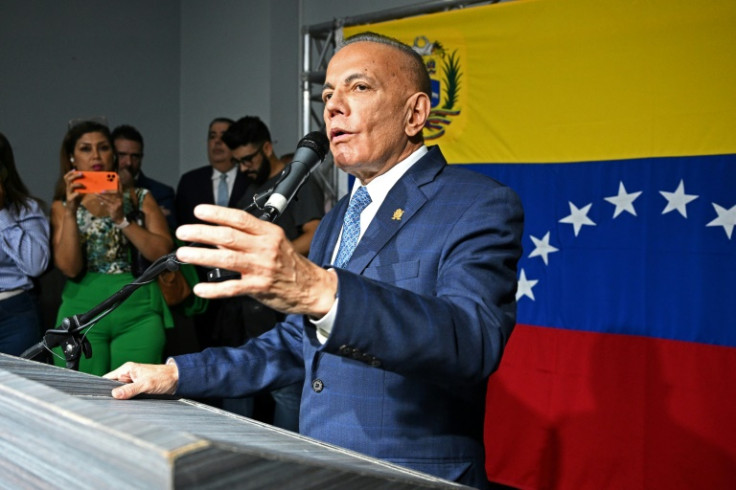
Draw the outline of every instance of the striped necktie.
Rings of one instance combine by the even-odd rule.
[[[228,205],[229,198],[228,194],[227,175],[226,173],[221,173],[219,182],[218,187],[217,200],[216,204],[219,206],[227,207]]]
[[[347,263],[352,255],[357,245],[360,232],[360,213],[372,202],[369,194],[365,187],[361,186],[352,197],[348,206],[343,222],[343,229],[338,253],[334,263],[335,267],[343,268]]]

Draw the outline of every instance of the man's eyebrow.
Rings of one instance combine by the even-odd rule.
[[[363,79],[368,81],[372,81],[372,78],[364,73],[359,72],[350,75],[346,77],[343,83],[346,84],[358,79]],[[330,82],[326,82],[323,86],[323,90],[328,89],[334,89],[334,87]]]

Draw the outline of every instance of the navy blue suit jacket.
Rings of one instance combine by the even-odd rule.
[[[141,187],[149,190],[160,207],[165,210],[164,214],[166,218],[168,226],[172,230],[176,229],[175,193],[173,187],[167,185],[144,175],[141,171],[135,183],[136,187]]]
[[[178,225],[198,223],[203,222],[194,217],[193,208],[200,204],[215,204],[212,183],[212,166],[208,165],[187,172],[180,177],[176,193],[176,213]],[[235,180],[228,204],[229,207],[235,207],[245,191],[250,181],[244,173],[237,171]]]
[[[409,170],[393,187],[358,245],[346,269],[336,269],[339,279],[337,316],[328,341],[321,345],[311,324],[304,316],[291,315],[274,329],[238,348],[218,348],[176,358],[180,373],[178,393],[184,396],[241,396],[305,379],[300,418],[300,433],[440,477],[479,487],[486,486],[483,441],[484,404],[488,376],[496,369],[515,322],[516,265],[520,256],[523,216],[520,200],[512,190],[480,174],[448,165],[436,146]],[[322,220],[311,246],[310,260],[328,267],[347,205],[346,197]]]

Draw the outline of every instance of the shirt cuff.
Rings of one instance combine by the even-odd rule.
[[[309,320],[316,328],[317,339],[323,344],[326,342],[332,330],[336,316],[337,306],[340,299],[336,298],[332,306],[326,315],[319,319],[315,320],[311,318]]]

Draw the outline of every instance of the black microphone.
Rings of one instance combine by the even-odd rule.
[[[329,150],[329,142],[325,134],[318,131],[307,133],[299,142],[292,161],[282,172],[268,200],[264,206],[264,214],[259,218],[272,222],[280,216],[309,176],[323,161]]]
[[[283,212],[312,172],[322,163],[329,150],[329,142],[325,134],[318,131],[307,133],[299,142],[292,161],[282,172],[274,187],[267,193],[268,199],[262,209],[263,213],[258,217],[262,220],[272,222],[276,221]],[[240,273],[224,269],[215,268],[207,272],[207,281],[216,282],[240,278]],[[260,196],[254,196],[254,203],[250,205],[248,209],[259,206]]]

